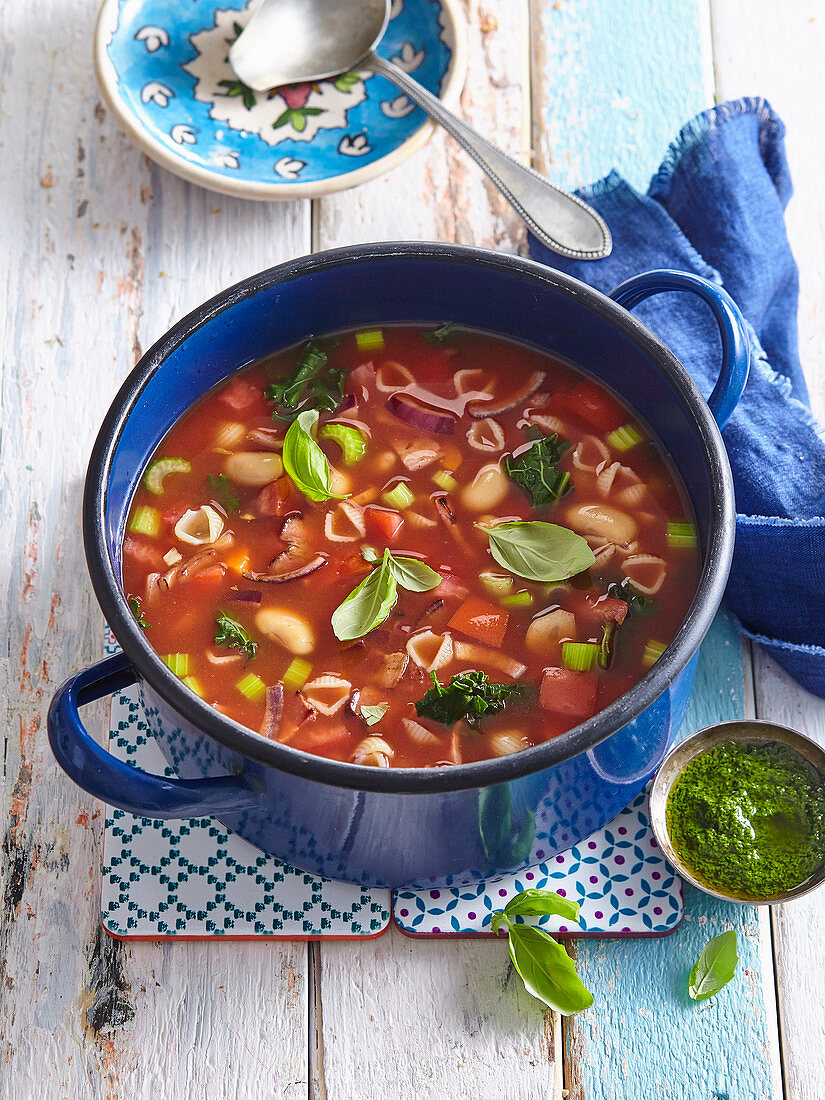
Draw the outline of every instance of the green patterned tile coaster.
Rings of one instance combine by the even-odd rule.
[[[101,912],[103,926],[115,937],[149,939],[222,937],[231,938],[349,938],[377,936],[386,930],[390,920],[391,893],[387,890],[368,890],[306,874],[265,854],[211,818],[161,821],[138,817],[120,810],[109,810],[105,827]],[[136,687],[112,697],[110,751],[117,757],[154,773],[173,775],[141,717]],[[117,647],[109,637],[106,652],[116,653]]]

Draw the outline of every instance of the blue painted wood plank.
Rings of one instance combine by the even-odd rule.
[[[533,25],[533,130],[540,167],[558,184],[570,188],[598,179],[615,167],[633,186],[644,190],[670,142],[686,119],[711,105],[710,67],[705,44],[709,39],[709,14],[697,0],[538,0]]]
[[[656,1097],[713,1100],[760,1100],[773,1094],[777,1070],[775,1002],[765,1000],[760,954],[759,926],[756,909],[719,903],[697,891],[686,889],[686,920],[673,935],[661,940],[581,941],[577,949],[580,970],[596,1001],[591,1011],[568,1021],[565,1031],[565,1079],[569,1100],[651,1100]],[[706,43],[710,40],[709,10],[698,0],[536,0],[533,23],[533,124],[538,166],[568,188],[601,177],[615,167],[635,186],[643,191],[681,125],[712,102]],[[702,649],[695,693],[682,732],[745,714],[745,669],[740,643],[729,620],[720,614]],[[718,997],[696,1006],[687,996],[687,975],[708,938],[731,926],[738,932],[741,962],[737,978]]]

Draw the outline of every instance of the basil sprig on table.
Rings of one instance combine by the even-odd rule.
[[[522,578],[538,582],[563,581],[595,565],[595,556],[584,538],[569,529],[542,521],[509,521],[490,527],[474,525],[487,534],[491,554],[499,564]]]
[[[688,991],[690,997],[696,1001],[702,1001],[713,996],[729,983],[734,976],[738,964],[737,939],[735,930],[729,930],[715,937],[708,942],[690,973]]]
[[[397,599],[398,585],[411,591],[427,591],[440,584],[441,576],[424,563],[407,557],[394,557],[387,548],[379,562],[376,553],[365,547],[362,554],[366,560],[378,566],[346,598],[334,611],[331,620],[334,634],[341,641],[356,640],[381,625],[387,618]]]
[[[331,499],[344,499],[343,495],[332,493],[330,466],[324,453],[311,434],[319,419],[318,411],[308,411],[301,412],[287,430],[283,445],[282,457],[285,471],[297,488],[312,501],[319,502]]]
[[[576,972],[574,963],[563,946],[541,929],[534,926],[517,922],[514,917],[557,915],[574,922],[579,920],[579,904],[552,891],[532,889],[523,891],[510,900],[503,910],[497,911],[492,915],[492,929],[496,934],[502,921],[507,926],[509,952],[514,968],[522,979],[526,990],[554,1010],[569,1016],[590,1007],[594,1000]]]

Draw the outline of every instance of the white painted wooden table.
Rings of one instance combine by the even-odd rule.
[[[716,905],[690,893],[684,926],[667,940],[580,943],[577,958],[597,1004],[565,1027],[518,988],[501,943],[412,941],[395,934],[361,944],[117,944],[98,931],[101,809],[59,773],[45,745],[44,712],[55,685],[102,653],[102,622],[86,576],[78,524],[82,479],[92,440],[113,393],[140,353],[178,317],[221,288],[259,269],[316,248],[373,239],[451,239],[514,252],[523,248],[522,229],[474,166],[440,135],[402,169],[357,191],[317,202],[267,206],[226,199],[185,185],[149,162],[126,141],[100,104],[89,57],[96,0],[8,0],[0,5],[2,450],[0,583],[9,631],[0,662],[5,737],[0,932],[0,1098],[298,1098],[469,1097],[760,1100],[765,1097],[825,1098],[825,925],[820,894],[768,914]],[[808,0],[466,0],[471,66],[461,106],[472,122],[568,186],[617,168],[643,187],[680,123],[718,98],[764,93],[785,119],[796,193],[787,218],[802,277],[801,346],[816,410],[825,415],[825,221],[821,182],[825,173],[825,14]],[[712,636],[690,723],[747,710],[825,737],[825,703],[806,695],[760,653],[746,654],[723,622]],[[739,928],[746,970],[717,1001],[692,1006],[681,991],[695,953],[709,935],[732,922]]]

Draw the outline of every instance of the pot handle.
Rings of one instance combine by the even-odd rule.
[[[143,771],[119,760],[95,742],[83,725],[78,708],[136,683],[137,676],[126,655],[119,653],[85,669],[70,678],[58,689],[50,705],[47,722],[50,745],[58,763],[74,782],[84,790],[107,803],[133,814],[153,818],[182,818],[219,815],[239,812],[255,804],[258,796],[240,779],[234,776],[188,780],[168,778]]]
[[[722,363],[719,377],[707,403],[721,430],[732,414],[741,396],[748,378],[750,363],[750,345],[744,319],[736,303],[721,286],[693,273],[662,269],[643,273],[627,280],[614,289],[609,296],[615,303],[630,309],[652,295],[668,290],[687,291],[697,295],[710,307],[718,324],[722,343]]]

